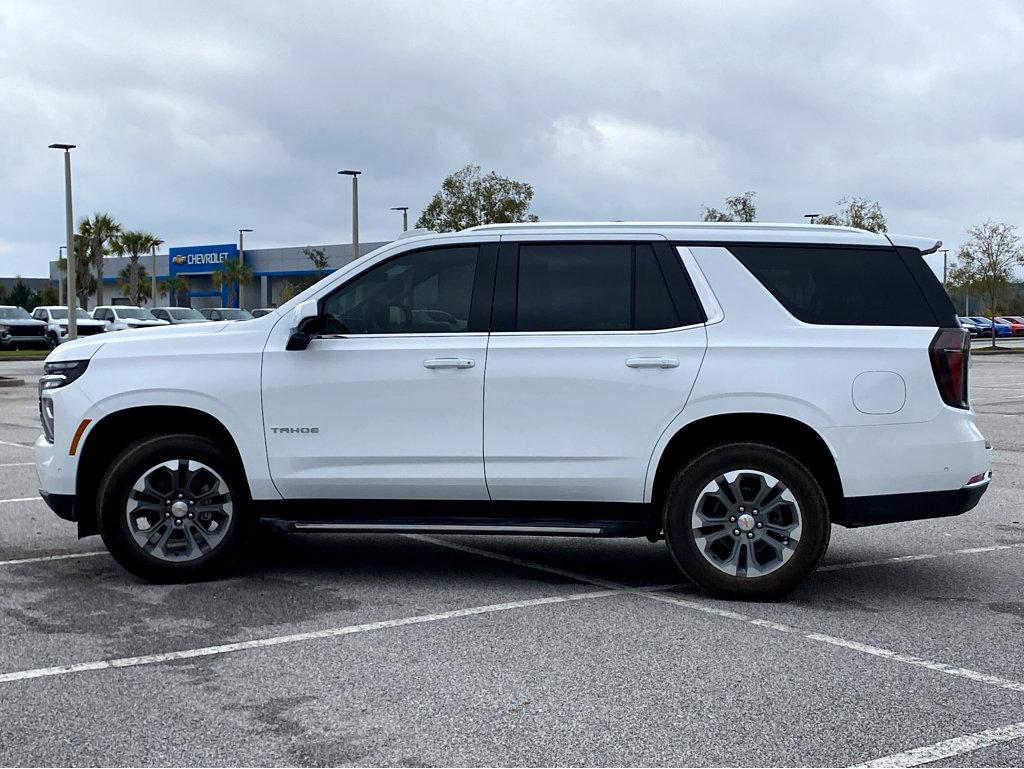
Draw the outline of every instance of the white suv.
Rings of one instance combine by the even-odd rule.
[[[114,305],[110,306],[97,306],[92,313],[92,319],[103,322],[105,331],[113,331],[169,325],[167,321],[156,318],[149,309],[133,306]]]
[[[137,576],[160,581],[193,580],[224,572],[244,552],[259,521],[300,532],[423,532],[645,537],[665,540],[679,567],[699,585],[721,597],[764,598],[785,594],[808,576],[825,553],[832,524],[861,526],[961,514],[975,506],[990,481],[990,457],[967,400],[969,340],[940,284],[921,257],[941,245],[932,240],[813,225],[615,223],[503,225],[400,239],[326,277],[270,315],[247,322],[174,326],[141,335],[108,335],[61,346],[48,357],[40,391],[44,435],[35,443],[42,496],[59,516],[77,521],[80,536],[99,532],[113,555]]]
[[[64,306],[40,306],[33,309],[32,318],[46,323],[46,335],[51,347],[55,347],[60,344],[68,341],[68,308]],[[103,322],[94,320],[90,314],[81,308],[76,308],[76,316],[77,332],[79,336],[87,336],[105,331]]]

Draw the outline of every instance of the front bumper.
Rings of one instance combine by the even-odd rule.
[[[22,348],[31,346],[48,347],[49,343],[48,339],[44,336],[34,335],[28,336],[18,335],[20,336],[7,335],[0,337],[0,346],[5,347],[17,347]]]
[[[990,473],[986,473],[985,481],[955,490],[852,497],[845,498],[842,519],[835,522],[850,527],[860,527],[908,521],[955,516],[968,512],[976,506],[990,485]]]
[[[40,490],[40,495],[49,508],[59,517],[68,521],[76,521],[75,508],[75,499],[74,495],[60,494],[53,494]]]

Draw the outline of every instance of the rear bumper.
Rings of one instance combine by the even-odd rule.
[[[990,482],[987,476],[983,483],[955,490],[853,497],[844,498],[844,515],[834,522],[850,527],[860,527],[908,521],[955,516],[968,512],[976,506],[988,488]]]

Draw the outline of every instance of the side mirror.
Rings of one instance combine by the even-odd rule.
[[[293,312],[293,323],[287,345],[285,350],[292,351],[303,350],[307,349],[316,331],[319,318],[319,308],[316,300],[306,300],[298,305]]]

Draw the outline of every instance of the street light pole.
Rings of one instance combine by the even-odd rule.
[[[153,244],[151,250],[151,296],[152,306],[156,308],[157,296],[157,285],[156,262],[156,254],[157,248],[156,244]]]
[[[399,207],[391,207],[390,211],[391,210],[396,211],[401,211],[403,216],[403,232],[408,231],[408,206],[401,206]]]
[[[244,233],[254,231],[250,228],[239,228],[239,263],[240,265],[244,264]],[[244,308],[243,297],[243,286],[242,282],[239,282],[238,287],[238,303],[240,308]]]
[[[814,224],[817,217],[822,215],[819,213],[803,214],[803,216],[809,220],[808,224]]]
[[[363,172],[356,170],[347,169],[337,172],[341,175],[348,175],[352,177],[352,237],[353,259],[359,258],[358,208],[358,176]]]
[[[76,145],[53,143],[47,148],[61,149],[64,153],[65,189],[66,223],[67,277],[68,340],[75,340],[77,336],[77,314],[75,277],[76,261],[73,246],[73,221],[70,150],[76,147]]]
[[[946,288],[948,269],[948,249],[939,249],[943,256],[943,287]]]
[[[59,294],[58,303],[62,305],[64,304],[64,295],[65,287],[64,280],[60,276],[59,262],[63,251],[66,251],[66,246],[60,246],[58,250],[58,292]]]

